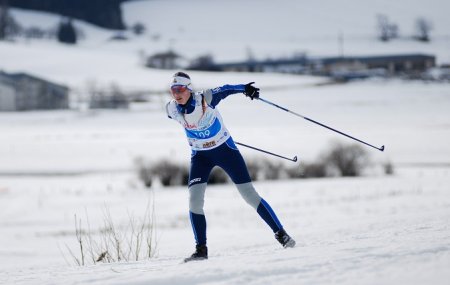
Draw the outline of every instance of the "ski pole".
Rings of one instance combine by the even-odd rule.
[[[296,162],[297,162],[297,156],[291,159],[292,158],[285,157],[271,152],[264,150],[248,145],[241,143],[235,141],[236,144],[249,148],[255,150],[271,155],[291,161]]]
[[[258,99],[268,104],[278,108],[285,111],[302,118],[316,124],[333,131],[347,137],[359,142],[376,149],[380,151],[384,151],[385,146],[383,145],[379,148],[373,145],[356,138],[333,128],[325,125],[321,123],[309,118],[292,111],[288,109],[278,105],[260,97],[256,99]]]

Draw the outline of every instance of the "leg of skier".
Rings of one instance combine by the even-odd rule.
[[[208,160],[199,153],[195,153],[191,159],[191,167],[189,177],[189,214],[192,227],[196,242],[196,251],[189,257],[184,260],[186,262],[196,260],[203,260],[208,258],[208,252],[206,242],[206,220],[203,208],[204,206],[204,197],[208,178],[213,166]]]
[[[244,200],[255,209],[260,216],[270,227],[275,234],[275,238],[279,241],[282,246],[286,248],[295,246],[295,240],[288,235],[270,205],[258,194],[253,185],[244,160],[238,149],[237,149],[232,140],[230,140],[224,145],[224,149],[221,153],[224,159],[218,161],[218,165],[224,169],[233,181]]]

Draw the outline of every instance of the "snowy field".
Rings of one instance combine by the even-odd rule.
[[[166,156],[188,164],[189,150],[181,129],[176,123],[166,119],[160,103],[168,97],[156,99],[153,104],[127,111],[102,111],[90,113],[70,111],[60,112],[0,113],[1,152],[0,201],[1,248],[0,253],[0,284],[312,284],[447,284],[450,277],[450,178],[449,157],[450,95],[448,85],[395,81],[366,81],[344,85],[312,86],[309,78],[299,77],[300,83],[284,88],[266,86],[261,96],[365,139],[376,145],[386,144],[385,153],[369,149],[374,165],[391,160],[396,167],[393,177],[374,171],[361,178],[342,178],[257,182],[256,187],[262,196],[271,203],[288,231],[298,241],[299,247],[286,250],[280,248],[269,229],[240,197],[232,185],[212,186],[208,188],[205,209],[208,220],[210,259],[204,262],[181,264],[182,259],[193,252],[194,242],[188,217],[187,190],[183,187],[163,188],[156,186],[151,193],[140,184],[133,170],[133,159],[140,156],[152,159]],[[312,161],[337,135],[264,104],[236,95],[221,103],[220,108],[234,139],[288,155],[298,155],[302,161]],[[103,212],[106,206],[118,225],[126,225],[130,213],[137,217],[143,215],[149,201],[154,201],[157,225],[157,253],[154,259],[77,267],[67,251],[66,245],[78,254],[75,234],[74,215],[82,219],[88,214],[92,229],[99,229],[103,224]],[[259,156],[254,151],[242,149],[245,158]],[[224,74],[225,79],[253,75],[243,74]],[[272,79],[275,85],[278,74]]]
[[[106,111],[79,110],[44,112],[0,113],[0,284],[384,284],[450,284],[450,88],[449,84],[380,79],[331,85],[323,78],[278,74],[190,72],[196,89],[255,81],[264,98],[378,146],[386,145],[385,153],[367,148],[373,164],[363,177],[273,181],[257,181],[255,187],[273,207],[287,230],[298,242],[297,248],[285,250],[276,242],[270,230],[240,197],[233,185],[210,186],[207,191],[205,210],[208,221],[209,261],[181,264],[182,260],[193,252],[194,241],[188,216],[188,193],[184,187],[163,188],[155,184],[151,191],[144,188],[136,176],[135,160],[140,157],[153,161],[165,157],[188,165],[190,152],[183,131],[177,123],[167,119],[163,109],[170,95],[164,94],[174,70],[144,69],[139,57],[172,48],[189,58],[211,52],[218,61],[241,60],[251,54],[257,58],[289,56],[296,52],[305,52],[313,57],[339,54],[338,35],[343,34],[345,55],[427,53],[436,54],[438,64],[450,62],[449,1],[361,1],[357,0],[339,1],[257,1],[155,0],[124,3],[124,19],[130,26],[139,20],[148,26],[148,35],[125,42],[107,41],[115,33],[75,21],[88,37],[76,47],[61,45],[52,41],[19,39],[15,42],[0,42],[0,69],[9,72],[27,72],[71,87],[73,101],[83,96],[90,82],[106,87],[113,82],[128,90],[147,90],[156,93],[147,104],[132,105],[130,110]],[[250,101],[241,94],[229,97],[218,106],[235,140],[291,157],[297,155],[301,163],[314,161],[335,139],[345,144],[352,141],[259,101]],[[155,206],[157,248],[155,257],[138,261],[77,267],[66,247],[78,255],[74,215],[84,220],[88,215],[91,229],[100,230],[106,207],[117,225],[125,227],[131,214],[138,218],[143,216],[149,202]],[[385,44],[375,40],[376,16],[381,12],[400,26],[401,39]],[[14,9],[11,13],[25,26],[55,27],[59,20],[57,16]],[[416,17],[430,18],[434,26],[431,45],[410,40]],[[395,175],[385,176],[380,165],[387,162],[393,162]],[[263,156],[252,150],[240,149],[246,160]]]
[[[286,227],[299,243],[296,248],[285,250],[280,248],[269,229],[262,223],[252,209],[245,204],[231,186],[210,187],[206,195],[208,222],[210,257],[208,261],[181,265],[181,259],[192,253],[193,240],[187,215],[187,192],[183,189],[155,190],[158,225],[158,256],[149,260],[82,267],[67,266],[55,245],[75,244],[75,236],[63,233],[73,230],[73,213],[83,214],[85,206],[93,219],[103,203],[107,204],[116,218],[124,213],[124,208],[140,213],[151,195],[144,191],[134,191],[118,183],[120,179],[104,178],[101,182],[87,177],[80,179],[38,179],[23,179],[13,182],[3,179],[2,184],[14,185],[15,189],[2,194],[2,228],[1,243],[8,246],[1,249],[1,264],[0,283],[5,284],[312,284],[447,284],[450,277],[449,169],[433,168],[429,169],[403,169],[395,177],[269,182],[271,183],[255,183],[261,194],[272,203]],[[109,190],[105,181],[115,184]],[[30,184],[40,188],[31,190]]]

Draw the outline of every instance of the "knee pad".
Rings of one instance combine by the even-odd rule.
[[[252,182],[247,182],[249,183],[237,184],[236,185],[236,186],[243,199],[256,210],[260,204],[261,198],[254,188]]]
[[[189,204],[189,209],[192,213],[197,214],[204,215],[203,206],[204,208],[204,198],[206,187],[206,183],[199,183],[201,184],[196,184],[190,187],[189,188],[189,197],[190,195]]]

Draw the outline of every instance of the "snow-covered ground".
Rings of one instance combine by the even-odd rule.
[[[375,164],[387,161],[394,162],[395,175],[387,176],[375,171],[362,178],[343,178],[258,182],[256,188],[273,206],[286,228],[299,243],[297,248],[286,250],[280,248],[269,229],[240,197],[232,185],[208,187],[206,199],[210,254],[209,261],[190,264],[180,264],[193,250],[194,242],[187,214],[188,194],[184,186],[167,189],[156,186],[151,193],[140,184],[133,169],[133,160],[140,156],[153,160],[162,157],[169,157],[188,164],[189,150],[181,129],[176,123],[165,118],[162,103],[167,97],[157,99],[152,104],[129,111],[102,111],[90,113],[72,111],[52,112],[0,113],[0,168],[0,223],[2,231],[0,238],[0,283],[5,284],[237,284],[330,284],[447,284],[450,277],[450,220],[449,115],[450,99],[447,85],[396,81],[365,81],[345,85],[313,86],[309,83],[262,89],[262,95],[268,99],[357,136],[379,146],[387,145],[384,153],[367,148]],[[262,103],[249,100],[242,95],[231,96],[219,106],[227,124],[236,140],[288,155],[299,155],[301,161],[312,160],[338,135]],[[74,214],[83,219],[87,213],[93,230],[103,226],[103,210],[107,207],[118,224],[126,224],[132,212],[136,218],[142,216],[149,200],[155,202],[158,244],[156,257],[146,260],[76,267],[66,249],[67,245],[78,255],[75,233]],[[259,155],[252,150],[242,149],[244,156],[249,159]],[[230,74],[230,78],[250,75]],[[351,142],[343,137],[342,142]]]
[[[124,184],[125,179],[109,176],[74,178],[44,178],[2,179],[1,210],[1,261],[0,283],[6,284],[316,284],[447,284],[450,277],[450,200],[448,188],[450,177],[449,168],[402,168],[394,177],[263,182],[256,183],[257,190],[273,205],[286,228],[299,244],[295,249],[282,249],[274,239],[270,230],[250,207],[244,203],[232,186],[216,186],[208,188],[206,208],[208,223],[210,257],[208,261],[182,264],[182,259],[193,251],[193,239],[187,215],[187,193],[186,189],[155,190],[154,196],[143,190],[132,189]],[[144,212],[147,202],[153,196],[155,200],[158,243],[156,257],[148,260],[81,267],[67,265],[58,247],[62,247],[66,259],[72,261],[65,249],[65,244],[76,250],[73,215],[84,217],[84,212],[89,212],[92,228],[96,228],[102,207],[108,206],[114,218],[123,224],[127,219],[126,209],[138,215]]]
[[[366,148],[374,164],[365,177],[255,182],[256,189],[274,208],[288,231],[298,242],[297,248],[285,250],[278,245],[269,229],[240,197],[233,185],[210,186],[206,195],[210,260],[182,265],[181,260],[193,252],[194,242],[188,217],[187,190],[183,187],[145,189],[136,177],[134,160],[139,157],[151,160],[168,157],[181,163],[189,163],[189,149],[181,127],[166,118],[163,107],[170,95],[154,95],[149,103],[134,105],[127,111],[77,111],[0,113],[0,284],[366,284],[448,284],[450,273],[450,89],[448,84],[393,80],[364,81],[341,85],[324,85],[326,79],[281,74],[224,73],[191,72],[194,86],[200,88],[255,81],[264,98],[378,146],[386,145],[385,153]],[[75,48],[43,40],[0,42],[0,69],[9,72],[24,71],[71,86],[75,100],[92,81],[103,86],[115,82],[128,90],[167,91],[169,77],[175,72],[142,68],[139,57],[172,48],[190,58],[208,52],[223,61],[246,58],[250,51],[258,58],[285,56],[304,51],[311,55],[335,55],[339,52],[338,35],[343,33],[345,54],[372,54],[417,52],[437,54],[438,63],[450,62],[448,1],[296,1],[257,1],[155,0],[124,3],[126,23],[144,22],[149,30],[146,36],[127,42],[106,41],[114,33],[76,21],[88,37]],[[335,139],[348,144],[350,140],[259,101],[250,101],[241,94],[227,98],[219,107],[227,125],[236,140],[288,156],[298,155],[300,162],[315,160]],[[157,254],[153,259],[78,267],[74,265],[66,246],[78,254],[74,218],[89,216],[90,227],[97,230],[103,226],[103,211],[107,207],[118,225],[126,225],[130,215],[143,216],[149,201],[155,203],[157,238]],[[386,44],[375,41],[375,16],[382,12],[399,25],[402,38]],[[417,43],[407,38],[412,33],[415,18],[421,16],[433,20],[432,44]],[[55,26],[60,18],[44,13],[33,13],[15,9],[12,14],[24,25]],[[389,161],[394,165],[394,176],[384,176],[379,165]],[[240,149],[247,160],[262,155],[252,150]]]

